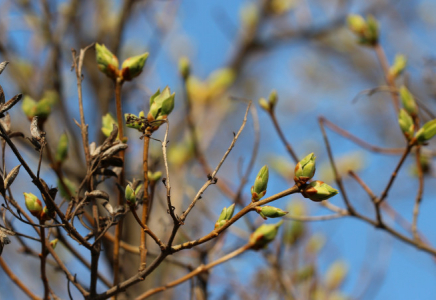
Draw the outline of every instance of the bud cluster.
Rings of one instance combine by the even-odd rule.
[[[232,218],[234,212],[235,206],[235,203],[228,207],[229,208],[224,207],[216,223],[215,224],[215,229],[218,229],[223,226],[226,222]]]
[[[47,207],[47,206],[42,207],[42,203],[34,194],[30,193],[23,193],[24,195],[25,200],[25,204],[27,208],[32,215],[36,217],[42,222],[50,220],[54,218],[54,214],[50,213]]]
[[[366,20],[362,16],[358,15],[352,15],[354,14],[348,16],[347,20],[349,28],[353,33],[355,33],[358,38],[359,43],[363,45],[370,46],[374,46],[378,44],[379,36],[379,26],[377,20],[373,16],[369,15]]]

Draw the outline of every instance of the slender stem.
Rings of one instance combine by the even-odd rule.
[[[161,249],[161,250],[165,250],[166,247],[160,239],[155,235],[153,231],[151,231],[149,227],[140,220],[138,215],[137,214],[135,209],[134,206],[131,206],[130,209],[135,219],[139,225],[143,228],[143,232],[149,234],[156,243]],[[142,253],[140,248],[140,254]]]
[[[119,282],[119,275],[120,263],[119,258],[120,242],[122,238],[123,219],[120,219],[117,224],[115,228],[115,239],[113,257],[114,284],[116,286]],[[115,82],[115,91],[116,109],[118,125],[118,129],[119,139],[123,140],[124,135],[123,128],[123,118],[121,96],[121,90],[123,82],[119,77]],[[120,174],[119,179],[119,184],[124,187],[124,177],[125,173],[124,166],[124,151],[121,151],[120,156],[123,162],[123,167]],[[118,190],[118,205],[121,206],[123,205],[123,197],[122,193]]]
[[[250,245],[247,244],[218,259],[217,260],[206,265],[201,265],[194,270],[184,276],[165,285],[160,287],[154,288],[142,294],[135,299],[137,300],[142,300],[147,298],[155,294],[166,290],[174,287],[202,273],[206,272],[214,267],[227,261],[241,254],[250,249]]]
[[[280,127],[274,112],[273,110],[270,110],[269,113],[270,116],[274,126],[282,142],[285,146],[288,152],[296,164],[300,161],[299,160],[298,157],[290,144],[289,144]]]
[[[419,182],[419,186],[415,201],[415,203],[413,211],[412,230],[413,236],[415,240],[419,240],[420,239],[417,226],[418,219],[420,207],[424,186],[424,180],[423,171],[420,159],[420,153],[421,148],[419,145],[416,150],[416,163],[418,174]]]
[[[380,44],[378,44],[373,47],[376,53],[376,54],[384,73],[385,79],[387,83],[391,88],[395,88],[395,84],[394,80],[391,75],[390,77],[389,68],[389,63],[383,48]],[[399,100],[397,95],[395,92],[391,92],[392,99],[395,110],[397,113],[399,110]]]
[[[149,145],[151,132],[146,130],[143,137],[143,176],[144,180],[143,185],[143,197],[142,212],[142,216],[140,226],[147,226],[148,215],[149,205],[149,196],[148,191],[149,187],[148,170],[148,161]],[[146,232],[145,228],[141,231],[140,242],[140,263],[139,270],[144,270],[146,267],[147,248],[146,245]],[[136,214],[136,211],[133,213]]]
[[[41,228],[40,230],[41,236],[41,254],[40,256],[41,262],[40,266],[41,278],[43,282],[44,288],[44,300],[48,300],[49,299],[49,295],[50,289],[48,281],[46,274],[46,256],[47,258],[46,241],[45,228]],[[44,226],[43,221],[40,221],[40,224]]]
[[[34,294],[32,292],[27,286],[27,285],[22,282],[19,278],[20,277],[16,276],[8,266],[4,260],[0,256],[0,266],[4,271],[9,278],[24,292],[27,296],[33,300],[42,300]]]

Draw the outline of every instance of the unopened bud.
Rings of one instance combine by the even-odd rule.
[[[365,20],[361,15],[351,14],[347,16],[347,21],[349,29],[355,33],[355,34],[360,35],[364,34],[364,33],[367,28],[367,24]]]
[[[376,19],[372,16],[368,16],[366,20],[361,16],[359,15],[349,15],[347,19],[348,25],[351,31],[355,33],[359,40],[359,43],[365,45],[370,46],[374,46],[378,43],[379,33],[378,23]]]
[[[179,71],[182,77],[182,78],[186,80],[190,75],[191,68],[190,67],[190,62],[188,58],[187,57],[183,57],[179,59]]]
[[[171,94],[170,88],[166,87],[161,93],[160,88],[150,99],[150,110],[147,117],[149,121],[159,120],[164,119],[171,113],[174,107],[174,101],[175,93]]]
[[[269,102],[271,107],[274,108],[278,100],[278,95],[276,90],[272,90],[269,96]]]
[[[271,108],[269,102],[264,98],[260,98],[259,100],[259,104],[261,108],[268,112],[272,109]]]
[[[99,70],[105,74],[109,77],[115,80],[118,76],[119,70],[119,63],[117,57],[103,45],[101,45],[97,43],[95,47],[96,53],[96,58]]]
[[[255,180],[255,182],[251,189],[252,199],[252,201],[257,201],[261,199],[266,193],[268,182],[269,177],[269,173],[268,166],[264,165],[261,169],[258,174]]]
[[[418,131],[415,136],[415,137],[419,143],[423,143],[429,140],[435,135],[436,135],[436,119],[432,120],[423,125],[424,126],[420,129]]]
[[[154,172],[148,171],[148,175],[149,181],[157,182],[161,177],[162,176],[162,172],[160,171]]]
[[[397,54],[395,57],[393,65],[390,67],[389,72],[389,76],[390,76],[394,79],[396,78],[403,72],[407,65],[407,57],[401,54]]]
[[[129,183],[126,187],[125,192],[125,198],[128,204],[130,205],[134,205],[136,202],[136,194],[131,185]]]
[[[32,215],[38,218],[39,219],[43,209],[42,204],[42,203],[34,194],[28,193],[23,193],[25,198],[25,203],[27,208]]]
[[[332,264],[329,268],[326,274],[325,280],[325,284],[328,290],[334,290],[340,287],[346,276],[348,271],[348,267],[346,263],[342,261],[337,261]]]
[[[101,129],[103,134],[107,137],[109,137],[113,130],[113,126],[114,124],[117,125],[117,123],[114,118],[110,113],[108,113],[102,117],[102,127]]]
[[[399,113],[399,117],[398,120],[401,130],[408,140],[411,140],[413,136],[415,126],[412,117],[407,113],[405,109],[401,109]]]
[[[235,204],[230,205],[228,208],[224,207],[215,225],[215,229],[217,229],[223,226],[226,222],[232,218],[234,212]]]
[[[273,241],[276,236],[278,232],[278,228],[282,225],[283,221],[281,221],[275,224],[263,224],[252,233],[249,240],[252,249],[257,250],[261,249],[265,247],[272,241]]]
[[[289,213],[278,208],[271,206],[258,206],[256,207],[255,208],[256,212],[259,213],[260,216],[266,220],[268,218],[274,218],[281,217]]]
[[[338,194],[338,191],[322,181],[317,180],[308,184],[302,192],[303,197],[308,198],[316,202],[326,200]]]
[[[310,179],[314,176],[316,168],[315,167],[315,162],[316,158],[313,153],[312,153],[308,155],[297,164],[295,168],[294,175],[294,180],[296,183],[303,184],[307,183]]]
[[[55,249],[58,243],[58,239],[54,239],[50,241],[50,246],[54,249]]]
[[[413,96],[407,88],[403,85],[400,89],[400,96],[402,104],[405,110],[413,117],[418,115],[418,107]]]
[[[121,74],[123,79],[129,81],[140,75],[142,71],[147,59],[149,55],[148,51],[144,54],[132,57],[129,58],[124,61],[121,68]]]
[[[56,154],[55,158],[57,162],[64,162],[68,155],[68,137],[66,133],[64,133],[60,136],[59,141],[57,147]]]

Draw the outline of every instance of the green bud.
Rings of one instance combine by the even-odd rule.
[[[278,100],[278,95],[276,90],[272,90],[269,96],[269,102],[271,107],[274,108]]]
[[[315,167],[315,162],[316,158],[313,153],[312,153],[308,155],[296,165],[294,173],[294,181],[297,183],[304,184],[308,181],[314,176],[316,168]]]
[[[273,241],[276,236],[278,232],[278,228],[282,225],[283,221],[283,220],[275,224],[263,224],[252,233],[249,240],[249,244],[250,244],[252,249],[257,250],[264,248],[272,241]]]
[[[338,191],[322,181],[317,180],[308,184],[301,193],[303,197],[308,198],[316,202],[326,200],[338,194]]]
[[[268,218],[274,218],[281,217],[289,213],[278,208],[271,206],[261,206],[263,207],[258,206],[256,207],[255,208],[256,212],[259,213],[260,216],[266,220]]]
[[[254,186],[252,186],[251,191],[252,197],[252,201],[257,201],[261,199],[266,193],[268,183],[269,173],[268,166],[266,165],[261,168],[261,169],[258,174],[255,181]]]
[[[268,112],[272,109],[271,108],[269,102],[264,98],[260,98],[259,100],[259,104],[261,108]]]
[[[54,239],[50,241],[50,246],[54,249],[55,249],[58,243],[58,239]]]
[[[35,116],[37,116],[42,119],[47,119],[51,112],[52,106],[53,105],[51,99],[47,98],[43,98],[38,102],[37,103],[35,110]]]
[[[368,16],[366,20],[361,16],[359,15],[349,15],[347,19],[348,25],[351,31],[353,31],[359,39],[359,43],[365,45],[370,46],[374,46],[378,43],[379,33],[378,23],[376,19],[372,16]]]
[[[21,106],[24,113],[29,120],[32,120],[36,113],[36,109],[37,103],[35,100],[30,97],[26,95],[23,99],[22,102],[22,106]]]
[[[190,66],[190,62],[188,58],[187,57],[183,57],[179,59],[179,71],[182,77],[182,78],[186,80],[189,77],[191,69]]]
[[[234,212],[235,206],[235,204],[230,205],[228,208],[224,207],[215,225],[215,229],[217,229],[223,226],[226,222],[232,218]]]
[[[28,193],[22,193],[24,194],[25,202],[27,208],[32,215],[38,218],[40,218],[43,209],[42,207],[42,203],[34,194]]]
[[[102,117],[102,127],[101,129],[103,133],[108,138],[113,130],[113,124],[117,125],[117,123],[112,115],[113,114],[108,113]]]
[[[405,109],[401,109],[399,113],[399,117],[398,121],[401,129],[408,140],[411,140],[414,134],[414,130],[415,126],[412,118],[406,111]]]
[[[57,147],[55,158],[55,160],[59,163],[64,162],[68,155],[68,137],[66,133],[63,133],[60,137]]]
[[[164,119],[171,113],[174,107],[174,101],[175,93],[171,94],[169,87],[167,87],[160,93],[160,89],[153,95],[151,96],[150,101],[150,110],[147,117],[149,121],[159,120]],[[159,127],[158,125],[156,129]]]
[[[121,68],[121,75],[124,80],[130,81],[136,77],[139,76],[142,71],[147,59],[149,55],[148,51],[144,54],[132,57],[129,58],[124,61]]]
[[[354,33],[358,35],[362,35],[367,29],[367,24],[365,20],[362,16],[354,14],[350,14],[347,18],[347,21],[349,29]]]
[[[152,181],[157,182],[162,176],[162,172],[160,171],[154,172],[154,173],[150,171],[148,171],[148,177],[150,181]]]
[[[209,97],[213,98],[214,97],[220,94],[232,84],[236,78],[236,76],[235,71],[229,68],[222,68],[224,69],[219,69],[215,71],[209,76],[208,80],[209,92]]]
[[[403,85],[400,89],[400,95],[402,104],[405,110],[413,117],[413,116],[417,116],[418,112],[418,107],[413,96],[407,88]]]
[[[95,46],[96,54],[96,58],[99,70],[105,74],[110,78],[115,79],[118,77],[119,70],[119,63],[117,57],[104,46],[106,45],[101,45],[97,43]]]
[[[407,57],[401,54],[397,54],[395,57],[393,65],[390,67],[389,72],[389,76],[394,79],[396,78],[403,72],[407,65]]]
[[[424,126],[420,129],[418,131],[415,135],[415,137],[419,143],[423,143],[431,139],[436,133],[436,119],[435,119],[433,120],[432,120],[423,125]]]
[[[70,200],[70,195],[75,196],[76,187],[68,178],[64,177],[63,180],[64,184],[65,184],[68,191],[65,189],[60,180],[57,181],[57,186],[59,190],[60,195],[67,200]],[[69,190],[69,194],[68,192]]]
[[[125,189],[125,198],[126,200],[129,205],[134,205],[136,202],[136,194],[131,185],[129,184],[128,184]]]
[[[340,286],[343,282],[346,276],[348,271],[348,267],[346,263],[342,261],[337,261],[332,264],[329,268],[326,274],[325,281],[326,288],[330,290],[334,290],[340,287]]]

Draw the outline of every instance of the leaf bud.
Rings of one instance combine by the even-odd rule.
[[[126,187],[125,192],[125,198],[128,204],[130,205],[134,205],[136,202],[136,194],[131,185],[129,183]]]
[[[314,175],[316,170],[315,163],[316,158],[314,155],[314,153],[310,153],[298,163],[297,164],[294,171],[294,180],[296,183],[303,184],[307,183]]]
[[[413,117],[417,116],[418,114],[418,107],[413,96],[407,88],[407,87],[403,85],[400,89],[400,96],[402,104],[405,110]]]
[[[252,199],[252,201],[257,201],[261,199],[266,193],[268,182],[269,177],[269,173],[268,166],[266,165],[261,168],[255,180],[254,184],[251,189]]]
[[[308,184],[301,193],[303,197],[311,199],[313,201],[318,202],[329,199],[339,193],[338,192],[338,191],[322,181],[317,180]]]
[[[127,58],[123,63],[121,69],[121,75],[124,80],[130,81],[136,77],[140,75],[146,62],[149,55],[148,51],[144,54]]]
[[[235,206],[235,204],[230,205],[228,208],[224,207],[219,217],[219,218],[215,224],[215,229],[217,229],[223,226],[226,222],[232,218],[234,212]]]
[[[187,57],[183,57],[179,59],[179,71],[183,79],[186,80],[190,75],[191,70],[190,63],[189,59]]]
[[[390,67],[389,72],[389,76],[394,79],[396,78],[403,72],[407,65],[407,57],[401,54],[397,54],[395,57],[393,65]]]
[[[418,143],[423,143],[431,139],[436,133],[436,119],[435,119],[426,123],[416,132],[415,137],[417,139]]]
[[[43,209],[42,207],[42,203],[34,194],[30,193],[22,193],[24,194],[25,202],[27,208],[32,215],[38,218],[39,219]]]
[[[399,113],[398,121],[401,129],[403,133],[409,141],[410,140],[411,140],[414,134],[414,130],[415,126],[412,117],[407,113],[405,109],[401,109]]]
[[[66,133],[64,133],[60,136],[59,141],[57,147],[55,158],[55,160],[59,163],[64,162],[68,155],[68,143],[69,145],[68,137]]]
[[[255,208],[256,212],[259,213],[260,216],[266,220],[268,218],[274,218],[281,217],[289,213],[278,208],[271,206],[258,206],[256,207]]]
[[[110,51],[104,46],[106,45],[101,45],[97,43],[95,46],[96,54],[96,58],[99,70],[105,74],[110,78],[115,79],[118,77],[119,70],[119,65],[118,58]]]
[[[54,239],[50,241],[50,246],[54,249],[55,249],[57,245],[59,240],[58,239]]]
[[[275,224],[263,224],[252,233],[249,240],[249,244],[250,244],[252,249],[257,250],[264,248],[272,241],[273,241],[276,236],[278,232],[278,228],[282,225],[283,221],[283,220]]]

